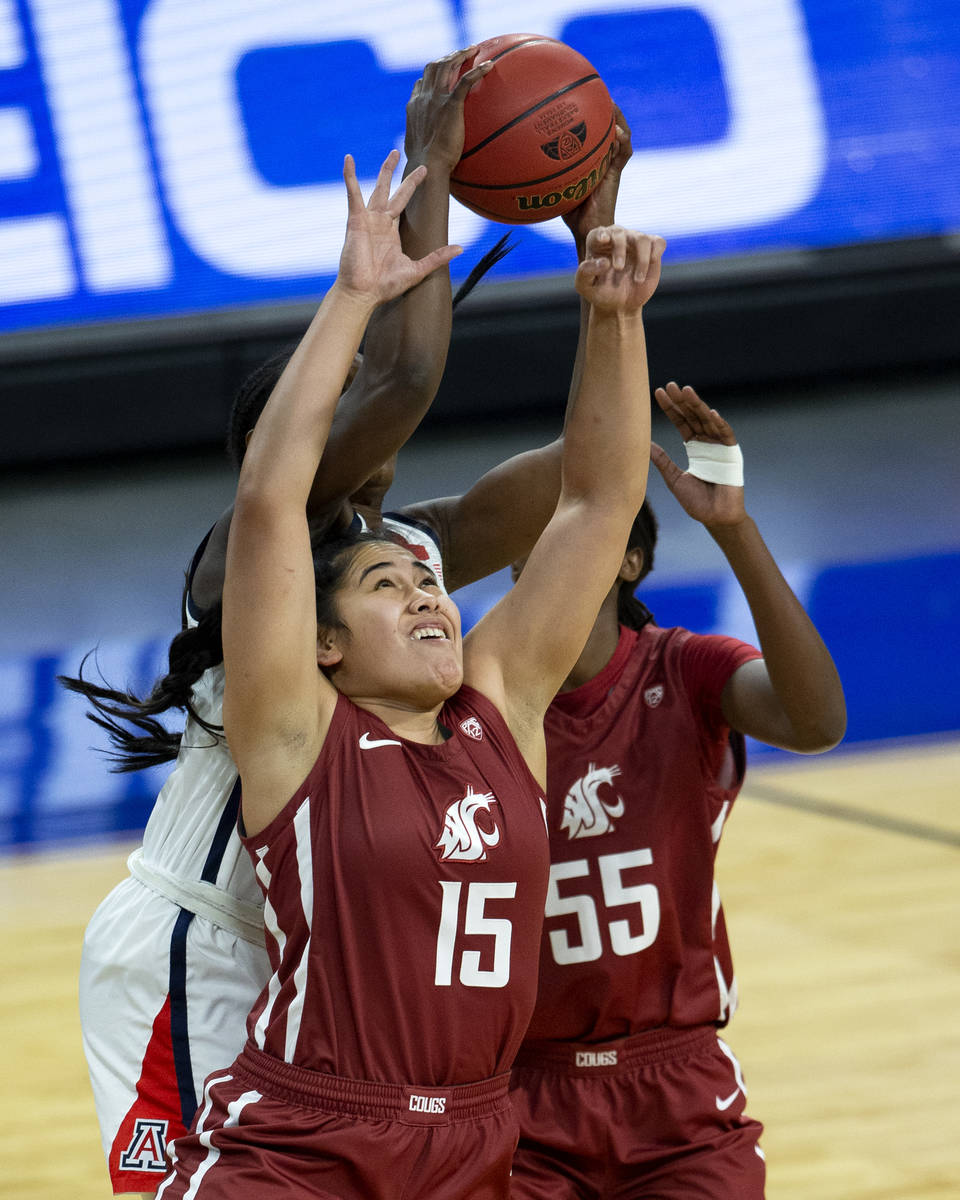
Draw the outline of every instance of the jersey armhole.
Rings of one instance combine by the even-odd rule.
[[[186,574],[182,597],[182,624],[184,628],[197,626],[204,610],[196,607],[192,599],[191,590],[195,574],[211,536],[216,526],[211,526],[199,544],[193,555]]]
[[[440,538],[437,532],[427,523],[401,510],[384,512],[382,516],[386,519],[392,519],[417,529],[432,540],[438,549],[442,552]]]

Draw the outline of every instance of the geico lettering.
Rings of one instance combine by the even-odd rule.
[[[575,1057],[575,1063],[577,1067],[592,1067],[617,1065],[618,1059],[618,1053],[615,1049],[608,1051],[577,1051]]]
[[[411,1111],[438,1114],[443,1114],[445,1110],[446,1097],[433,1097],[418,1095],[411,1095],[409,1101],[409,1107]]]
[[[701,144],[634,150],[632,165],[622,176],[617,203],[617,219],[626,226],[658,231],[667,237],[746,227],[780,219],[802,208],[814,197],[827,166],[827,133],[801,0],[764,0],[762,21],[757,21],[757,0],[527,0],[511,9],[515,25],[563,40],[569,22],[626,13],[639,24],[645,10],[686,9],[700,15],[714,40],[731,119],[723,136]],[[478,41],[487,34],[499,7],[489,0],[477,0],[467,7],[466,41]],[[540,236],[565,244],[570,234],[561,222],[545,222],[536,230]],[[744,179],[773,179],[777,185],[763,188],[744,186]],[[669,190],[662,187],[664,177],[672,180]]]
[[[172,267],[131,74],[125,39],[114,0],[86,0],[82,6],[65,6],[57,0],[31,0],[30,14],[56,140],[55,145],[71,215],[79,268],[88,291],[106,293],[165,286],[172,278]],[[4,263],[0,302],[68,296],[78,285],[65,223],[61,215],[49,213],[4,222],[0,231]],[[0,177],[31,175],[40,165],[27,110],[13,108],[4,122],[5,132],[15,128],[14,144],[23,143],[17,162],[6,164],[7,146],[0,155]],[[5,3],[0,11],[0,66],[19,66],[22,41],[12,8]]]
[[[162,173],[165,196],[179,229],[196,254],[221,271],[243,277],[281,278],[320,274],[337,269],[341,241],[329,232],[341,227],[344,202],[342,181],[279,187],[265,180],[251,159],[243,115],[237,102],[236,65],[250,52],[275,47],[360,40],[371,47],[381,68],[388,73],[410,72],[463,42],[447,0],[419,0],[413,21],[398,6],[391,11],[382,1],[358,0],[344,6],[309,2],[236,4],[234,0],[205,0],[201,21],[196,0],[153,0],[146,10],[140,29],[141,79]],[[483,219],[459,207],[451,213],[451,239],[461,244],[474,240],[484,225]],[[397,135],[402,136],[403,113],[399,111]]]

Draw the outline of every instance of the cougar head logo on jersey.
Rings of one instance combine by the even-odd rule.
[[[617,765],[599,768],[594,764],[590,764],[587,773],[573,784],[565,796],[561,830],[567,830],[570,839],[599,836],[613,829],[612,818],[618,818],[624,814],[624,802],[618,794],[614,803],[608,803],[599,797],[600,786],[611,784],[614,778],[622,773]]]
[[[445,814],[443,831],[434,847],[441,850],[440,861],[460,861],[477,862],[487,860],[486,848],[498,845],[500,838],[500,831],[495,821],[490,817],[492,828],[488,831],[480,828],[477,822],[481,812],[488,813],[491,805],[498,803],[492,793],[476,794],[469,785],[464,796],[450,805]]]

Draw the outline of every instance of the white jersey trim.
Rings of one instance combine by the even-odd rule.
[[[142,848],[136,848],[128,858],[127,865],[131,875],[178,906],[186,909],[250,943],[261,947],[265,945],[262,906],[242,900],[213,884],[203,881],[191,881],[179,878],[157,867],[149,865],[144,861]]]

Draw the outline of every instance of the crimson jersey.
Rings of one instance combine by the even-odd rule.
[[[737,1002],[730,951],[714,875],[714,862],[723,824],[744,777],[745,758],[742,738],[728,729],[719,706],[722,689],[735,670],[761,653],[739,640],[647,625],[639,632],[622,628],[616,653],[603,671],[583,686],[557,696],[546,716],[551,870],[541,951],[539,1000],[527,1034],[530,1040],[605,1041],[664,1026],[724,1025]]]
[[[485,697],[466,685],[445,705],[440,720],[452,735],[440,746],[402,740],[379,719],[340,695],[325,743],[307,779],[278,816],[259,834],[244,839],[265,897],[267,944],[273,974],[247,1019],[250,1043],[281,1061],[351,1079],[443,1086],[482,1080],[509,1070],[536,1000],[539,940],[549,867],[542,795],[500,714]]]

